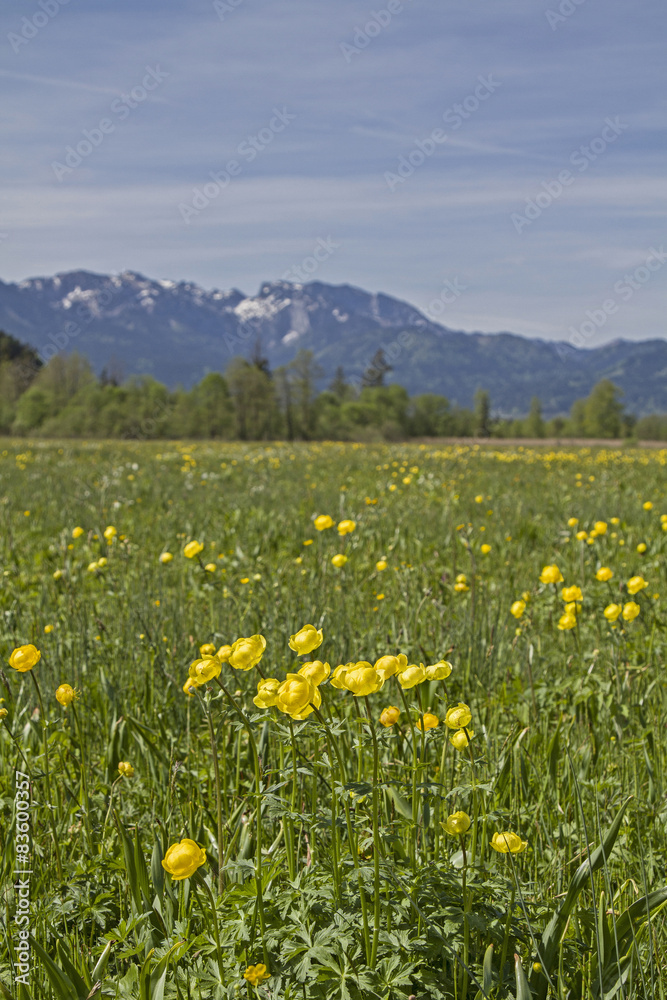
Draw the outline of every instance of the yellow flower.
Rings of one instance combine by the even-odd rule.
[[[491,545],[486,543],[481,545],[480,549],[481,553],[485,555],[489,553],[491,550]]]
[[[346,564],[348,560],[347,556],[343,554],[337,554],[333,556],[331,561],[334,566],[338,568],[342,568]]]
[[[199,647],[200,657],[214,656],[216,653],[216,646],[212,643],[204,643]]]
[[[98,568],[98,564],[96,561],[92,561],[94,562],[89,563],[87,569],[89,572],[93,572],[97,570]]]
[[[105,540],[109,543],[111,543],[117,534],[117,529],[112,525],[108,525],[105,529],[103,533]]]
[[[356,526],[356,522],[350,519],[346,519],[340,521],[337,527],[338,532],[341,537],[347,534],[351,533],[355,530]]]
[[[560,618],[557,626],[559,630],[569,630],[576,627],[576,616],[570,612],[565,612]]]
[[[5,707],[0,707],[0,719],[4,718],[9,714],[7,709],[3,708]]]
[[[217,651],[216,655],[219,660],[223,663],[228,662],[232,649],[231,645],[222,645]]]
[[[204,568],[206,572],[212,573],[216,572],[217,567],[215,563],[207,563]]]
[[[640,614],[640,606],[634,602],[628,602],[623,607],[622,615],[624,620],[631,621],[635,619]]]
[[[346,672],[354,666],[354,662],[350,662],[343,665],[338,665],[331,676],[330,683],[332,686],[338,689],[346,689],[345,678]]]
[[[76,526],[72,531],[71,537],[74,539],[78,539],[80,537],[84,534],[84,530],[81,526]]]
[[[308,678],[314,686],[318,686],[329,677],[331,670],[329,663],[316,660],[304,663],[298,671],[299,674]]]
[[[455,581],[457,583],[463,583],[463,584],[467,583],[467,578],[465,574],[461,573],[460,573],[456,576]]]
[[[275,678],[260,679],[257,684],[257,694],[253,699],[254,704],[259,708],[265,709],[276,705],[278,691],[281,682]]]
[[[620,615],[622,611],[622,606],[617,604],[613,603],[605,608],[603,613],[605,618],[609,621],[612,622],[616,621]]]
[[[100,557],[97,562],[97,564],[98,568],[102,568],[106,566],[108,562],[107,558],[105,557]]]
[[[426,675],[426,679],[430,681],[441,680],[445,679],[450,676],[453,668],[452,664],[448,661],[441,660],[436,663],[425,667]]]
[[[642,554],[646,552],[647,548],[647,544],[642,542],[637,545],[636,550],[638,553]]]
[[[542,584],[555,584],[563,581],[563,576],[558,566],[554,564],[543,566],[539,579]]]
[[[648,587],[648,582],[640,576],[633,576],[627,583],[627,590],[633,596],[643,589]]]
[[[59,580],[63,577],[64,573],[63,569],[58,569],[53,572],[53,579],[57,581],[58,580]]]
[[[419,665],[414,664],[408,665],[403,669],[399,671],[397,675],[398,681],[402,688],[406,690],[411,688],[423,682],[426,678],[426,671],[424,665],[420,663]]]
[[[619,525],[620,523],[620,518],[616,517],[612,517],[611,519],[610,517],[610,523],[614,525]]]
[[[580,612],[582,607],[581,603],[572,602],[565,605],[565,614],[573,614],[575,615]]]
[[[454,584],[454,590],[458,593],[464,593],[470,590],[468,585],[463,581],[459,581]]]
[[[390,655],[385,655],[379,658],[374,664],[374,668],[380,675],[383,681],[385,681],[407,666],[407,658],[403,653],[396,656]]]
[[[383,687],[384,680],[378,671],[367,661],[358,661],[349,669],[345,672],[345,687],[349,691],[356,697],[361,697],[376,693]]]
[[[246,671],[257,665],[261,659],[266,647],[266,640],[262,635],[258,634],[246,638],[242,637],[237,639],[232,645],[228,660],[229,664],[235,669],[240,669]]]
[[[320,515],[314,519],[314,525],[317,531],[322,531],[328,529],[332,527],[334,523],[333,519],[328,515]]]
[[[170,846],[166,853],[162,863],[163,868],[171,875],[174,881],[182,880],[191,877],[198,868],[207,862],[206,851],[200,847],[192,840],[186,838]]]
[[[582,592],[579,586],[573,585],[574,586],[565,587],[561,592],[561,597],[564,602],[569,603],[583,600]]]
[[[513,602],[510,608],[510,613],[517,619],[521,617],[525,611],[526,607],[526,603],[522,600],[518,600]]]
[[[594,525],[594,529],[598,535],[602,535],[606,534],[607,530],[607,523],[603,521],[596,521]]]
[[[27,644],[14,649],[9,658],[9,665],[19,672],[26,672],[31,670],[38,663],[41,658],[41,652],[32,644]]]
[[[130,763],[125,761],[121,761],[118,765],[118,770],[121,775],[127,778],[132,778],[135,772],[133,767]]]
[[[445,723],[449,728],[456,729],[461,729],[467,727],[471,721],[472,717],[470,708],[464,703],[458,703],[458,705],[448,708],[445,718]]]
[[[643,509],[647,511],[649,511],[653,509],[653,504],[651,501],[647,501],[643,503]]]
[[[457,750],[461,751],[465,750],[474,736],[474,731],[467,727],[457,730],[450,738],[450,742]]]
[[[258,986],[266,979],[270,978],[270,973],[268,973],[266,965],[262,963],[256,964],[258,965],[248,967],[243,974],[243,977],[253,986]]]
[[[574,527],[579,523],[579,519],[575,517],[570,517],[567,522],[568,526],[570,527]]]
[[[376,570],[380,572],[385,570],[387,567],[387,561],[383,559],[376,561]]]
[[[56,699],[62,706],[67,706],[73,702],[77,696],[73,688],[69,684],[65,683],[57,687],[55,694]]]
[[[290,636],[289,647],[299,655],[306,655],[321,645],[323,640],[323,631],[316,629],[313,625],[307,624],[300,629],[296,634]]]
[[[506,854],[509,853],[515,854],[520,853],[527,847],[527,841],[522,840],[518,835],[512,832],[506,831],[501,833],[494,833],[490,843],[497,852]]]
[[[606,567],[600,567],[596,573],[596,579],[601,582],[606,582],[610,580],[613,576],[613,572],[610,568]]]
[[[189,671],[189,675],[192,680],[198,687],[217,677],[220,675],[222,665],[219,659],[215,656],[208,656],[195,660],[190,666]]]
[[[446,821],[441,824],[446,833],[455,836],[461,836],[467,832],[471,825],[471,818],[463,811],[458,811],[448,816]]]
[[[439,719],[433,713],[427,712],[418,719],[416,724],[418,729],[425,731],[435,728],[439,725]]]
[[[159,561],[163,564],[167,564],[173,560],[173,554],[165,550],[159,557]]]
[[[183,550],[183,554],[186,558],[191,559],[195,557],[204,549],[204,544],[196,540],[192,540],[186,544]]]
[[[313,710],[313,706],[318,709],[321,704],[321,695],[318,688],[306,677],[299,674],[288,673],[285,680],[279,687],[277,692],[276,707],[281,711],[297,720],[305,719]]]
[[[577,532],[575,537],[579,540],[582,541],[587,539],[587,532],[583,530],[581,530]]]
[[[475,502],[478,503],[482,503],[484,498],[483,499],[483,495],[476,495],[475,498]]]
[[[183,689],[184,693],[190,697],[194,696],[195,689],[198,685],[191,679],[193,678],[188,677],[183,685]]]
[[[54,627],[52,624],[48,624],[44,626],[44,632],[45,634],[49,634],[54,631]]]
[[[398,707],[394,706],[387,706],[382,712],[380,716],[380,723],[386,728],[393,726],[398,720],[400,716],[400,711]]]

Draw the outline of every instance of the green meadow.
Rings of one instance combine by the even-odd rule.
[[[214,1000],[238,997],[296,1000],[664,999],[667,992],[667,638],[667,450],[310,443],[40,442],[6,440],[0,449],[1,566],[0,769],[2,873],[0,996],[20,1000]]]

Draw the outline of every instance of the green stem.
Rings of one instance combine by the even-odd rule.
[[[207,721],[213,761],[214,773],[214,782],[216,797],[216,808],[218,852],[218,894],[222,896],[224,889],[223,850],[223,825],[221,792],[220,773],[216,737],[212,716],[209,705],[204,699],[200,698]],[[195,689],[198,696],[199,692]]]
[[[219,975],[222,981],[223,967],[223,956],[220,942],[219,927],[216,906],[212,891],[205,877],[201,876],[199,879],[195,878],[195,885],[203,885],[210,903],[213,922],[213,928],[217,954],[218,958],[218,967]]]
[[[379,937],[381,914],[380,876],[380,843],[379,820],[379,790],[378,786],[379,774],[379,755],[377,737],[371,714],[369,701],[367,696],[365,700],[369,726],[373,743],[373,780],[372,805],[373,827],[374,857],[374,915],[373,936],[370,965],[373,970],[376,966]]]
[[[82,789],[82,793],[85,815],[85,824],[87,837],[90,851],[93,852],[93,841],[91,824],[90,819],[90,805],[86,773],[85,750],[84,741],[79,718],[74,703],[72,703],[72,710],[75,722],[75,725],[79,740],[80,750],[80,765]]]
[[[40,708],[40,712],[42,724],[43,739],[44,765],[47,794],[47,807],[54,844],[58,876],[61,881],[63,880],[63,873],[60,855],[59,843],[53,810],[51,791],[48,751],[47,722],[42,698],[38,683],[33,671],[30,669],[30,675],[34,684]]]

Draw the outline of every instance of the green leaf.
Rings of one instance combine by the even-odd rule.
[[[516,990],[516,1000],[532,1000],[532,995],[519,955],[515,953],[514,957],[515,961]]]

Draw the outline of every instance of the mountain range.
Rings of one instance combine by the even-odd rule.
[[[667,340],[630,341],[620,340],[592,349],[577,349],[568,344],[523,337],[509,333],[468,333],[443,327],[410,305],[388,295],[370,293],[354,286],[276,281],[263,283],[256,296],[246,296],[240,290],[207,291],[193,283],[150,279],[129,270],[118,275],[97,274],[82,270],[0,284],[0,329],[31,345],[45,361],[61,350],[84,353],[99,374],[106,366],[124,375],[147,374],[168,385],[190,387],[211,371],[224,371],[232,357],[260,350],[272,368],[290,362],[301,348],[311,349],[323,372],[322,387],[341,365],[349,381],[358,380],[381,347],[392,369],[385,381],[401,384],[412,394],[431,392],[446,396],[453,405],[470,406],[477,388],[489,390],[493,411],[506,416],[526,414],[533,396],[539,396],[546,416],[566,413],[576,399],[587,395],[595,383],[606,377],[623,389],[626,408],[638,415],[667,411]]]

